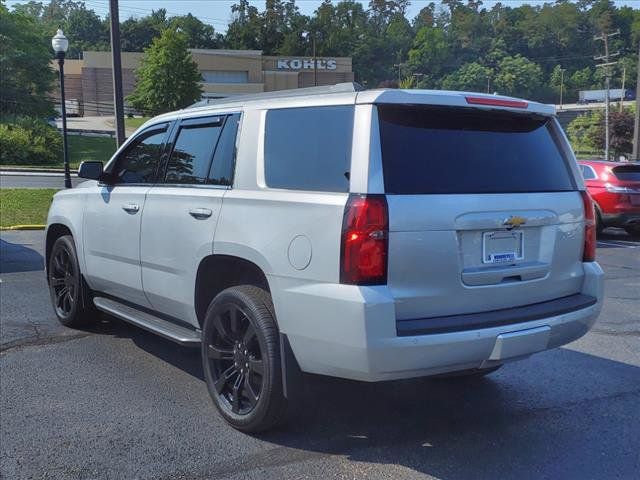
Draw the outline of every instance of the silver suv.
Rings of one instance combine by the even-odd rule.
[[[56,315],[64,325],[75,326],[95,320],[97,309],[182,344],[200,347],[207,387],[223,418],[242,431],[260,431],[281,420],[298,371],[370,382],[441,374],[484,375],[511,361],[570,342],[587,333],[601,310],[604,274],[595,260],[595,213],[574,157],[550,106],[499,96],[455,92],[384,90],[356,91],[350,84],[331,87],[232,99],[156,117],[140,127],[107,163],[84,162],[78,176],[92,180],[57,194],[50,209],[46,237],[47,278]]]

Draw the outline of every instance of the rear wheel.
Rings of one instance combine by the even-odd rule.
[[[601,214],[598,208],[595,209],[596,213],[596,231],[598,235],[601,235],[605,227],[604,223],[603,222]]]
[[[271,297],[266,291],[254,286],[245,285],[228,288],[217,295],[208,308],[204,322],[202,348],[203,367],[208,390],[219,412],[234,428],[246,432],[257,432],[266,430],[278,424],[284,417],[286,402],[283,392],[278,330],[275,321]]]
[[[629,227],[625,227],[625,231],[630,235],[633,237],[640,237],[640,226],[627,226]]]
[[[86,293],[87,287],[84,283],[81,276],[73,237],[65,234],[55,241],[50,254],[47,274],[51,300],[57,318],[64,325],[70,327],[79,327],[89,323],[95,319],[96,312],[88,302]]]

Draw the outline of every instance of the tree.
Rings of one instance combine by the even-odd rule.
[[[448,75],[442,80],[442,88],[450,90],[456,90],[482,92],[486,91],[489,80],[490,81],[492,73],[490,69],[478,63],[474,62],[463,65],[460,69]]]
[[[446,62],[449,57],[449,49],[445,33],[443,29],[439,27],[430,27],[426,26],[419,29],[413,43],[413,47],[408,53],[408,61],[411,72],[427,74],[433,76],[439,76],[443,70]]]
[[[168,22],[165,9],[154,10],[149,16],[138,19],[132,17],[128,19],[121,24],[121,43],[123,51],[142,52],[151,45],[154,39],[159,36],[168,26]]]
[[[153,115],[186,107],[200,99],[202,91],[199,84],[201,77],[196,64],[187,48],[186,38],[183,34],[171,29],[166,29],[161,36],[154,39],[151,47],[145,50],[145,55],[136,73],[137,82],[134,92],[128,97],[128,101],[138,110]]]
[[[615,157],[622,155],[630,156],[633,146],[632,142],[634,125],[634,116],[627,110],[622,112],[611,112],[609,116],[610,134],[610,147]],[[605,129],[604,122],[601,122],[597,130],[595,142],[598,147],[604,150],[605,146]]]
[[[499,69],[495,78],[494,84],[499,93],[509,95],[513,95],[528,98],[532,98],[541,87],[543,75],[540,67],[526,58],[519,55],[505,57],[500,63]]]
[[[48,32],[43,32],[31,17],[15,12],[9,12],[4,5],[0,3],[0,41],[3,45],[0,55],[0,111],[2,117],[20,115],[45,117],[53,114],[53,109],[49,97],[55,74],[49,65],[53,55],[50,49]]]

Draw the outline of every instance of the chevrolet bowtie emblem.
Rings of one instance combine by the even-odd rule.
[[[524,217],[518,216],[512,216],[504,220],[503,225],[509,228],[509,229],[516,228],[517,228],[525,224],[526,224],[526,220]]]

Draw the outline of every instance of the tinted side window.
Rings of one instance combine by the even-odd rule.
[[[354,110],[353,106],[329,106],[272,110],[268,112],[266,119],[265,146],[265,170],[266,182],[269,187],[289,189],[334,192],[347,192],[349,188],[349,176]]]
[[[235,160],[235,151],[236,139],[240,117],[240,114],[233,114],[228,116],[225,122],[224,127],[216,148],[213,161],[209,175],[209,179],[208,183],[216,185],[231,185]]]
[[[562,150],[562,141],[554,130],[553,120],[542,116],[502,111],[452,107],[424,107],[397,105],[378,106],[385,191],[392,194],[445,194],[550,192],[574,190],[573,180]]]
[[[165,183],[190,184],[201,184],[206,182],[212,159],[222,128],[224,117],[217,117],[210,123],[199,123],[191,125],[187,124],[180,126],[168,164],[165,179]]]
[[[142,183],[154,183],[156,171],[160,158],[168,124],[164,124],[159,126],[154,126],[138,135],[127,148],[119,157],[113,172],[113,176],[115,183],[121,184]]]

